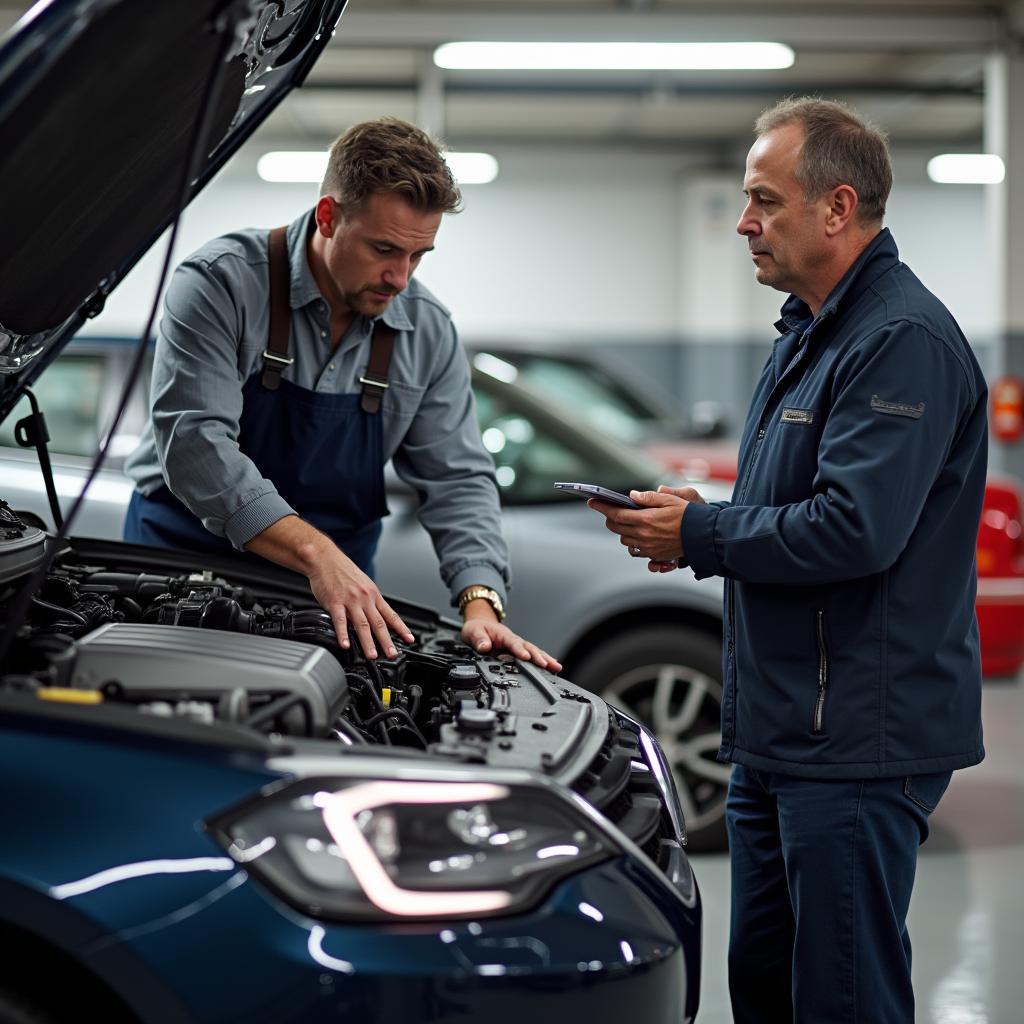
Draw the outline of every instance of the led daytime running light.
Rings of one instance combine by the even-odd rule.
[[[510,795],[507,787],[486,783],[469,784],[382,782],[363,783],[341,791],[317,793],[313,802],[321,809],[325,825],[337,845],[344,850],[350,869],[368,899],[381,910],[395,916],[442,916],[491,912],[511,905],[511,893],[502,890],[427,892],[406,889],[396,885],[389,876],[355,821],[360,813],[392,804],[440,804],[497,801]]]

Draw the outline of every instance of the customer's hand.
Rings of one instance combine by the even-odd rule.
[[[486,601],[472,601],[465,607],[466,618],[461,631],[462,640],[480,654],[505,651],[523,660],[530,661],[539,667],[555,672],[561,671],[562,665],[556,659],[537,646],[525,640],[507,626],[499,622],[491,606]]]
[[[672,494],[685,500],[687,504],[692,503],[706,504],[705,499],[692,487],[680,488],[670,488],[665,485],[660,485],[657,492]],[[654,573],[664,573],[673,571],[681,567],[680,562],[682,558],[665,561],[649,560],[648,565],[648,571]]]
[[[620,537],[620,543],[625,546],[632,557],[647,558],[651,572],[664,572],[676,568],[678,560],[683,554],[680,536],[680,527],[687,505],[692,502],[703,503],[703,499],[694,488],[671,488],[661,484],[657,491],[631,491],[629,496],[643,508],[639,510],[625,509],[593,498],[587,504],[605,516],[607,528]]]

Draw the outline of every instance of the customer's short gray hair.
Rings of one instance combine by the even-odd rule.
[[[755,122],[755,133],[760,137],[777,128],[793,123],[802,124],[805,134],[796,174],[808,200],[812,201],[842,184],[850,185],[858,195],[858,220],[863,224],[881,224],[893,177],[887,137],[883,131],[840,102],[811,97],[786,98],[763,112]]]

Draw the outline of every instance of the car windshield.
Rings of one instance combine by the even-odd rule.
[[[571,422],[571,418],[521,389],[502,384],[485,374],[475,373],[474,380],[478,419],[484,444],[495,460],[497,478],[505,505],[578,500],[553,490],[554,481],[573,481],[595,483],[619,491],[650,487],[659,475],[657,467],[624,447],[610,442]]]
[[[534,390],[548,400],[557,404],[601,433],[627,444],[638,444],[664,431],[657,414],[637,400],[637,396],[619,384],[609,372],[595,364],[583,365],[571,359],[528,353],[503,354],[501,358],[515,374],[516,382]],[[486,359],[489,354],[481,352],[476,359]]]
[[[33,391],[45,416],[51,451],[62,454],[93,457],[100,441],[101,398],[104,379],[104,358],[100,355],[60,356],[33,385]],[[21,398],[0,427],[0,446],[17,447],[15,428],[19,420],[31,413],[28,398]]]

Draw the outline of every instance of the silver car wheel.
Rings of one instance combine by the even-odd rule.
[[[688,830],[694,832],[720,820],[724,815],[725,799],[731,767],[714,760],[720,745],[719,719],[722,697],[722,685],[709,675],[684,665],[663,663],[639,666],[615,677],[603,688],[602,696],[631,716],[648,723],[653,729],[673,770]]]

